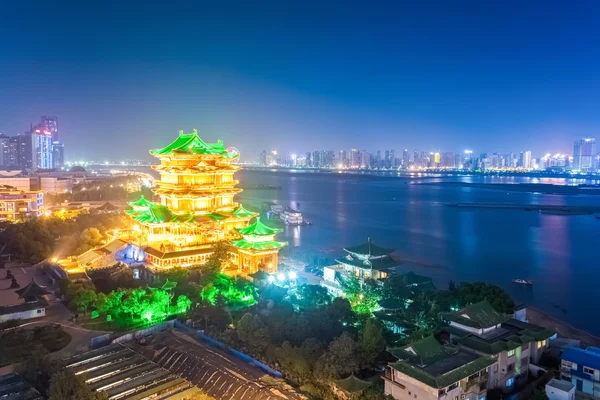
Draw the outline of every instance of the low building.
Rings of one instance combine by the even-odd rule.
[[[600,348],[590,346],[585,349],[574,347],[565,350],[561,357],[561,379],[570,382],[575,386],[575,390],[596,397],[600,397]]]
[[[68,193],[72,192],[72,187],[73,183],[72,179],[68,178],[64,178],[51,176],[39,176],[39,189],[46,193],[53,194]]]
[[[12,320],[24,320],[43,317],[45,316],[45,310],[48,305],[48,303],[44,297],[50,293],[43,287],[39,285],[32,279],[30,283],[24,287],[15,291],[19,299],[21,299],[25,302],[10,305],[0,306],[0,323]]]
[[[335,260],[349,273],[355,275],[362,279],[381,279],[386,278],[392,269],[399,264],[391,255],[394,250],[381,247],[374,244],[369,238],[366,243],[352,247],[344,248],[347,254],[346,256]]]
[[[44,197],[42,191],[18,190],[12,187],[4,186],[0,186],[0,221],[7,221],[16,222],[24,220],[30,217],[35,217],[43,215],[44,209]]]
[[[0,376],[0,399],[5,400],[42,400],[44,399],[39,392],[28,383],[19,375],[14,373]]]
[[[18,190],[28,191],[32,189],[31,178],[27,176],[16,176],[1,170],[0,175],[0,186],[9,186],[14,188]],[[9,171],[11,172],[20,174],[22,171]]]
[[[512,392],[517,390],[521,385],[526,383],[529,371],[529,363],[537,364],[544,352],[548,350],[550,339],[557,337],[554,332],[538,326],[514,319],[511,315],[504,314],[497,312],[489,302],[484,300],[452,313],[445,313],[442,317],[450,323],[447,329],[453,342],[460,347],[495,360],[489,371],[489,388],[499,388],[505,392]]]
[[[571,383],[566,381],[555,379],[554,378],[546,384],[545,389],[546,395],[548,396],[548,400],[574,400],[575,394],[575,386]]]
[[[395,399],[432,400],[454,400],[458,399],[479,400],[484,400],[487,394],[488,368],[495,362],[493,358],[482,356],[453,345],[439,343],[433,336],[430,336],[400,348],[387,350],[399,360],[387,367],[383,377],[385,385],[385,394],[390,395]]]
[[[120,344],[116,343],[105,347],[68,358],[64,360],[67,369],[71,369],[76,375],[85,374],[85,380],[88,386],[95,392],[105,393],[108,398],[115,399],[140,399],[161,398],[178,399],[191,398],[195,393],[200,393],[200,389],[193,385],[188,381],[157,365],[143,356]]]

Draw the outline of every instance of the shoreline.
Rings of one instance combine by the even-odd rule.
[[[600,337],[592,335],[592,334],[581,329],[576,328],[566,322],[560,320],[534,307],[528,306],[526,308],[528,322],[554,331],[561,337],[572,339],[581,340],[580,347],[586,347],[586,345],[590,345],[600,347]]]

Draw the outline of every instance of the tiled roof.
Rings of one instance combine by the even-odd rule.
[[[395,250],[381,247],[376,245],[369,240],[367,242],[362,244],[350,247],[344,248],[345,251],[357,254],[375,256],[382,256],[387,255],[393,252]]]
[[[151,155],[167,155],[173,153],[204,154],[207,155],[221,155],[229,158],[229,154],[223,146],[223,142],[219,140],[217,143],[211,144],[204,142],[198,135],[196,130],[192,131],[194,132],[186,134],[182,130],[176,140],[167,146],[163,148],[149,151]]]
[[[509,315],[498,313],[486,299],[481,302],[469,305],[458,311],[450,313],[445,313],[442,315],[443,319],[457,323],[469,327],[481,329],[492,327],[506,321],[511,318]]]
[[[373,385],[371,382],[365,381],[358,378],[353,374],[348,377],[344,379],[334,381],[335,385],[339,388],[346,392],[351,394],[354,393],[359,393]]]

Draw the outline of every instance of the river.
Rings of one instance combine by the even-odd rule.
[[[556,178],[526,178],[479,176],[441,177],[409,179],[379,176],[357,176],[349,174],[319,174],[286,172],[240,171],[235,175],[244,185],[261,184],[281,186],[281,190],[246,190],[238,198],[245,204],[257,206],[266,201],[273,201],[300,210],[313,226],[287,227],[278,239],[288,241],[294,249],[319,253],[330,259],[343,253],[343,247],[365,242],[369,236],[378,245],[394,248],[399,257],[414,264],[404,268],[433,277],[438,287],[446,287],[449,280],[460,281],[483,281],[496,284],[507,290],[517,302],[529,304],[590,333],[600,335],[600,318],[595,317],[600,305],[600,265],[598,258],[600,243],[600,220],[591,215],[577,216],[546,215],[519,209],[464,209],[449,207],[445,203],[494,203],[595,206],[600,204],[600,195],[558,195],[511,191],[456,185],[420,185],[419,182],[530,183],[572,184],[585,182]],[[511,283],[514,278],[531,279],[536,283],[533,287],[524,287]]]

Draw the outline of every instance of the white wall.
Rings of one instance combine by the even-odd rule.
[[[43,317],[45,316],[45,308],[36,309],[32,310],[9,314],[0,315],[0,323],[5,322],[9,320],[16,320],[20,319],[24,320],[29,319]]]

